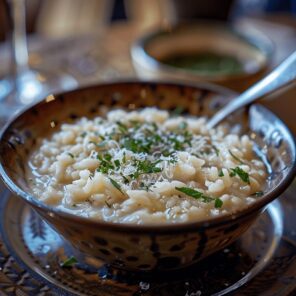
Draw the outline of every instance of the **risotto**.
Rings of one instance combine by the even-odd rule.
[[[62,124],[59,130],[46,139],[38,139],[36,149],[30,156],[27,175],[33,194],[44,203],[74,214],[95,219],[123,223],[149,224],[156,223],[177,223],[189,221],[199,221],[234,212],[255,202],[263,193],[267,175],[264,164],[253,151],[253,141],[246,135],[229,134],[226,128],[221,126],[214,129],[207,129],[205,118],[174,116],[165,111],[152,108],[146,108],[129,112],[119,109],[110,111],[106,116],[93,119],[82,118],[71,124]]]

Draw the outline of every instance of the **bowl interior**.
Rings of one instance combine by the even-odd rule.
[[[66,122],[74,122],[77,118],[85,116],[91,118],[99,115],[103,115],[111,108],[126,108],[131,110],[151,106],[173,111],[177,107],[181,107],[184,114],[211,116],[213,113],[233,97],[234,93],[219,87],[203,85],[198,86],[182,85],[172,83],[136,82],[121,82],[119,83],[103,84],[56,95],[50,95],[41,102],[29,108],[9,123],[1,135],[0,144],[0,172],[5,183],[17,194],[36,206],[45,208],[50,211],[62,213],[57,210],[43,205],[30,194],[30,190],[26,177],[26,164],[29,155],[36,144],[36,139],[47,136],[58,129],[60,124]],[[257,208],[263,207],[267,203],[276,197],[288,186],[295,174],[295,146],[293,137],[285,125],[273,114],[265,108],[259,105],[253,105],[249,112],[243,111],[229,118],[226,122],[239,133],[249,133],[256,143],[256,148],[265,160],[270,171],[270,177],[268,178],[264,196],[247,209],[243,210],[241,214],[245,214]],[[216,222],[226,217],[214,218]]]

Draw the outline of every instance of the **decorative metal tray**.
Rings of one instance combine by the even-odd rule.
[[[0,296],[11,295],[25,296],[30,295],[44,296],[61,295],[171,295],[197,296],[210,295],[222,295],[226,294],[255,296],[260,295],[296,295],[296,179],[291,187],[261,215],[251,229],[236,242],[229,247],[217,253],[193,267],[178,272],[156,275],[134,274],[115,270],[93,258],[84,256],[73,249],[47,225],[23,202],[10,194],[0,182]],[[123,76],[134,75],[129,57],[129,42],[133,39],[136,32],[120,25],[112,32],[107,32],[105,40],[91,38],[91,45],[85,40],[75,41],[79,46],[74,54],[67,56],[66,65],[77,77],[81,84]],[[264,23],[259,19],[259,27],[277,44],[277,53],[273,62],[275,64],[295,48],[295,31]],[[53,52],[56,47],[47,43],[39,43],[43,46],[39,54],[46,48],[51,50],[44,53],[42,61],[48,61],[51,67],[56,65],[53,60],[65,63],[65,57],[69,52],[68,48],[74,49],[72,40],[63,43]],[[80,262],[72,268],[61,268],[60,263],[73,254]],[[2,73],[6,73],[5,61],[6,57],[1,56]],[[253,19],[249,24],[251,28],[255,25]],[[54,54],[61,56],[59,61]],[[89,67],[90,60],[95,62]],[[39,52],[38,47],[34,51]]]
[[[227,248],[213,255],[209,258],[185,270],[163,274],[143,274],[129,273],[113,269],[99,260],[81,254],[67,243],[52,229],[30,208],[20,199],[12,195],[1,184],[0,215],[0,295],[115,295],[182,295],[187,296],[210,295],[293,295],[296,291],[296,198],[294,193],[296,189],[296,181],[277,201],[273,202],[257,220],[255,224],[237,241]],[[61,263],[71,256],[75,256],[79,262],[72,267],[62,267]]]

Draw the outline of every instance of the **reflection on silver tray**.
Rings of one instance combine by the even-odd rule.
[[[290,295],[296,291],[296,220],[295,216],[296,202],[293,194],[296,188],[295,182],[280,199],[272,203],[246,234],[228,248],[221,251],[194,266],[182,271],[153,275],[129,273],[113,269],[99,260],[80,254],[68,244],[53,230],[32,210],[20,200],[4,190],[1,194],[0,205],[1,218],[0,255],[0,295],[74,295],[182,295],[186,296],[209,295],[224,295],[231,292],[236,295]],[[69,268],[61,267],[60,263],[71,256],[75,256],[79,263]],[[1,239],[6,243],[3,245]]]

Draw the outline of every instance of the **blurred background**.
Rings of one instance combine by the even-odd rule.
[[[273,16],[277,21],[289,23],[289,17],[296,17],[296,0],[223,0],[219,1],[213,0],[202,1],[188,0],[89,0],[25,0],[27,15],[26,23],[27,33],[53,37],[65,37],[78,34],[96,32],[110,26],[113,22],[123,21],[136,24],[143,30],[154,27],[175,23],[182,20],[195,19],[199,18],[206,19],[215,19],[232,21],[245,16],[261,17],[266,18]],[[0,41],[4,41],[7,37],[8,21],[6,2],[10,2],[10,0],[0,0]]]
[[[20,45],[17,38],[12,33],[16,26],[13,21],[20,16],[13,10],[13,6],[25,5],[25,25],[19,22],[18,26],[27,32],[28,54],[28,64],[30,68],[37,69],[34,76],[43,83],[49,81],[49,86],[44,92],[75,88],[82,85],[122,78],[137,77],[145,77],[147,71],[136,66],[135,58],[131,56],[131,47],[136,41],[147,33],[162,30],[170,31],[176,24],[201,20],[207,20],[207,24],[215,23],[217,27],[226,25],[249,35],[247,42],[251,42],[250,38],[256,41],[259,48],[269,42],[269,50],[264,52],[264,63],[255,75],[246,75],[231,82],[220,79],[212,79],[206,76],[198,77],[198,80],[214,82],[241,92],[278,64],[296,49],[296,0],[209,0],[205,1],[189,0],[72,0],[0,0],[0,104],[1,102],[1,83],[8,77],[13,77],[10,81],[18,81],[19,74],[26,63],[26,56],[22,54],[24,50],[19,51],[17,55],[13,50]],[[266,104],[282,117],[296,133],[292,104],[294,107],[296,92],[293,86],[265,100]],[[68,83],[52,82],[57,73]],[[2,103],[9,101],[10,89],[8,93],[3,92]],[[36,96],[22,100],[22,104],[26,104],[34,100]],[[236,49],[236,45],[229,42],[228,47],[232,47],[232,52]],[[150,73],[152,77],[159,78],[159,73]],[[223,48],[223,44],[217,43],[217,47]],[[16,66],[21,59],[22,67]],[[238,47],[236,51],[244,51],[243,48]],[[261,57],[253,56],[259,61]],[[2,90],[9,89],[2,86]],[[11,88],[18,89],[16,85]],[[198,34],[194,38],[199,39]]]
[[[223,0],[219,1],[211,0],[204,1],[184,0],[89,0],[25,0],[27,15],[26,25],[28,33],[32,33],[54,37],[62,37],[84,33],[95,32],[104,28],[115,22],[122,21],[131,22],[140,26],[140,29],[146,29],[155,26],[170,24],[183,20],[202,18],[205,19],[215,19],[232,21],[244,16],[262,17],[266,18],[277,15],[276,20],[284,23],[289,22],[288,18],[296,15],[296,0]],[[12,0],[0,0],[0,40],[3,41],[7,36],[7,24],[8,20],[6,3]]]

